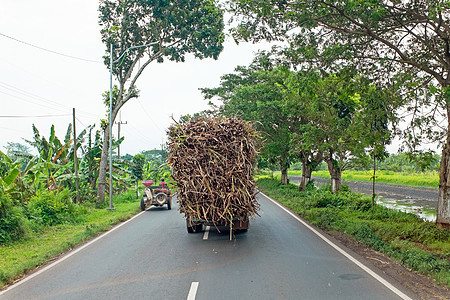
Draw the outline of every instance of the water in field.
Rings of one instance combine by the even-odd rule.
[[[391,199],[378,197],[376,203],[382,205],[388,208],[415,214],[421,218],[428,221],[432,222],[436,222],[436,209],[426,208],[422,206],[415,205],[414,199],[406,199],[402,201]]]
[[[377,203],[388,208],[415,214],[425,220],[433,222],[436,220],[436,211],[438,195],[437,194],[437,189],[415,187],[411,187],[396,185],[392,185],[377,183],[376,187]],[[365,194],[370,198],[372,194],[372,182],[352,181],[343,181],[354,192]],[[327,178],[314,177],[315,184],[325,184],[330,180]],[[295,184],[299,184],[301,176],[289,176],[291,182]]]

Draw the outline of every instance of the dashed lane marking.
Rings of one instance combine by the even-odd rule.
[[[205,231],[203,236],[203,240],[207,240],[209,236],[210,226],[206,226]]]
[[[199,282],[192,282],[187,298],[187,300],[195,300],[198,287],[199,286]]]

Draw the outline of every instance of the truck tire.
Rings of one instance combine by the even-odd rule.
[[[145,205],[144,200],[145,199],[141,198],[140,207],[142,211],[145,211]]]
[[[201,224],[196,224],[194,227],[195,232],[202,232],[203,230],[203,225]]]
[[[188,233],[194,233],[195,231],[195,225],[193,226],[191,226],[191,222],[187,219],[186,220],[186,226]]]
[[[203,228],[203,226],[200,222],[200,224],[192,224],[190,221],[186,220],[186,225],[188,233],[195,233],[202,232]]]
[[[167,202],[167,209],[170,210],[171,210],[171,199],[169,198]]]

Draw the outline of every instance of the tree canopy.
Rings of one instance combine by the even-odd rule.
[[[101,0],[99,7],[99,23],[101,27],[102,40],[106,46],[105,64],[110,68],[110,59],[111,49],[114,63],[111,70],[119,83],[118,87],[114,89],[111,116],[113,122],[119,110],[127,101],[138,96],[139,92],[136,85],[137,80],[147,66],[153,61],[162,62],[166,59],[179,62],[184,62],[188,54],[200,59],[209,58],[216,59],[223,49],[224,35],[223,11],[215,0],[175,0],[157,1],[135,0]],[[104,201],[109,129],[110,123],[105,128],[99,178],[98,197],[99,202]]]
[[[238,19],[238,24],[233,30],[234,36],[239,39],[258,41],[263,40],[283,40],[289,42],[289,46],[282,51],[285,58],[296,67],[317,65],[325,69],[341,68],[343,66],[354,66],[365,76],[384,84],[395,86],[398,91],[402,91],[405,99],[405,109],[408,113],[410,130],[406,132],[407,143],[413,151],[423,136],[442,142],[445,138],[441,161],[437,221],[439,225],[450,227],[450,126],[450,3],[444,0],[412,0],[400,1],[378,0],[351,0],[347,1],[315,0],[308,1],[264,0],[259,1],[231,0],[228,8]],[[445,126],[440,128],[441,117],[447,121]],[[433,129],[432,125],[438,125],[441,131]]]

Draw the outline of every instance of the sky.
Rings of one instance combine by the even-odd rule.
[[[69,1],[65,0],[2,0],[0,12],[0,151],[4,152],[8,142],[27,144],[23,139],[31,140],[33,135],[32,124],[36,126],[41,135],[48,139],[52,123],[55,127],[56,134],[62,141],[69,125],[72,121],[72,112],[75,107],[77,134],[87,126],[95,124],[99,130],[99,119],[107,119],[106,108],[102,101],[102,93],[109,90],[109,71],[102,61],[107,47],[101,42],[100,29],[98,22],[98,1],[88,0]],[[268,49],[270,45],[241,43],[237,46],[231,38],[227,38],[224,50],[217,60],[209,59],[201,60],[190,58],[184,63],[165,62],[161,64],[154,62],[149,65],[135,84],[140,91],[140,98],[130,100],[121,110],[120,116],[115,120],[124,123],[120,127],[120,135],[126,137],[120,148],[121,155],[128,154],[134,155],[142,151],[161,148],[161,144],[167,142],[166,131],[169,126],[182,115],[191,114],[208,108],[208,101],[203,98],[198,88],[219,86],[221,75],[232,73],[236,65],[249,65],[258,49]],[[114,125],[113,134],[117,137],[118,126]]]

